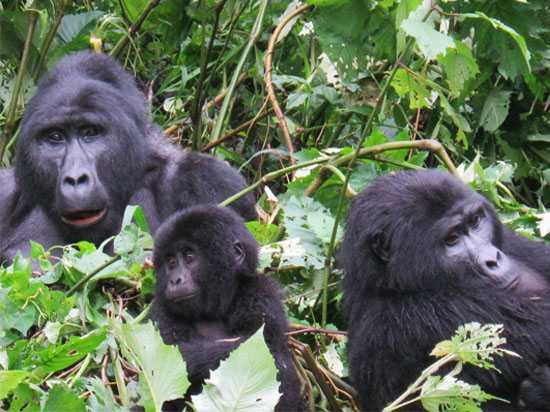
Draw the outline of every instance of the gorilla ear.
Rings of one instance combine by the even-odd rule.
[[[242,243],[237,240],[235,240],[233,244],[234,251],[236,264],[241,267],[244,265],[246,257],[245,249],[242,244]]]
[[[370,240],[370,247],[373,254],[384,263],[388,262],[390,258],[390,254],[389,245],[385,236],[382,232],[378,231],[372,236]]]

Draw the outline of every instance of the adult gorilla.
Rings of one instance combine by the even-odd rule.
[[[41,82],[35,95],[29,103],[21,125],[21,132],[17,142],[15,169],[0,172],[2,191],[0,198],[0,256],[10,260],[18,249],[28,250],[28,239],[34,239],[48,246],[88,239],[97,244],[119,231],[125,206],[136,203],[143,207],[153,230],[172,212],[194,204],[218,202],[237,192],[245,186],[244,180],[234,169],[208,156],[181,151],[168,145],[159,131],[151,122],[144,96],[136,87],[134,79],[118,64],[106,55],[81,52],[64,58]],[[255,215],[253,198],[249,196],[234,204],[234,209],[246,219],[253,219]]]
[[[529,410],[540,410],[550,390],[550,369],[544,365],[550,360],[550,309],[547,297],[550,272],[550,248],[542,242],[535,242],[519,236],[502,225],[488,201],[449,174],[437,171],[399,172],[379,178],[355,199],[350,209],[342,252],[344,271],[344,307],[349,329],[349,360],[351,377],[359,392],[361,407],[366,410],[379,410],[405,390],[426,366],[436,360],[428,355],[436,343],[451,337],[459,325],[472,322],[504,324],[507,348],[519,354],[522,358],[508,356],[496,358],[496,366],[501,372],[466,366],[460,376],[469,383],[477,383],[490,393],[511,400],[511,405],[500,402],[485,406],[484,410],[519,410],[522,405]]]

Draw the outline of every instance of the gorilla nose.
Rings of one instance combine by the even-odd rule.
[[[83,173],[79,175],[72,175],[74,176],[69,175],[64,177],[63,182],[65,185],[69,185],[70,186],[75,187],[88,184],[90,182],[90,178],[88,174],[84,173]]]
[[[169,280],[170,286],[177,286],[182,283],[182,277],[178,276],[177,277],[173,277]]]

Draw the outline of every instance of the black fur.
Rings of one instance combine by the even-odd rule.
[[[124,208],[129,204],[141,204],[154,232],[166,217],[183,207],[203,203],[217,203],[244,188],[245,182],[238,172],[224,163],[205,155],[184,152],[168,144],[156,126],[152,124],[144,96],[138,89],[133,78],[117,63],[106,55],[87,52],[80,52],[63,58],[41,82],[34,97],[30,100],[21,124],[21,132],[17,140],[15,168],[3,171],[0,176],[3,189],[0,198],[0,257],[10,260],[19,248],[28,253],[28,239],[40,240],[46,247],[87,239],[97,244],[119,232]],[[107,212],[102,220],[86,227],[68,224],[62,214],[91,209],[103,209]],[[247,196],[231,206],[247,219],[256,218],[253,196]],[[53,132],[59,132],[65,139],[61,145],[51,139]],[[79,177],[83,177],[83,184],[75,184]]]
[[[282,304],[282,296],[278,285],[271,279],[256,271],[257,264],[258,245],[238,215],[230,209],[204,205],[192,207],[171,217],[159,228],[155,240],[154,260],[157,272],[156,292],[151,317],[158,322],[161,334],[166,344],[178,344],[186,362],[193,393],[200,391],[200,385],[228,354],[264,324],[264,337],[277,365],[283,395],[277,406],[277,411],[295,411],[305,409],[300,392],[300,384],[286,338],[287,321]],[[192,245],[199,261],[198,272],[193,274],[193,281],[198,284],[199,293],[196,297],[182,303],[170,301],[164,295],[168,284],[167,260],[185,245]],[[234,242],[239,242],[244,252],[244,259],[237,265],[233,252]],[[200,326],[206,323],[218,325],[216,331],[200,331]]]
[[[404,391],[435,358],[428,355],[437,342],[450,338],[459,326],[471,321],[504,324],[507,348],[523,356],[519,358],[508,356],[496,358],[496,366],[501,373],[466,366],[460,377],[471,383],[480,384],[487,392],[511,400],[510,405],[499,402],[484,406],[484,410],[517,410],[520,385],[538,365],[547,363],[550,356],[550,310],[545,290],[541,299],[496,286],[486,278],[477,275],[474,265],[451,265],[441,251],[442,232],[448,224],[450,210],[457,205],[481,201],[493,228],[492,244],[513,260],[537,272],[548,286],[550,271],[550,248],[543,243],[529,240],[516,234],[502,225],[493,208],[484,198],[447,173],[433,170],[391,174],[377,179],[354,199],[347,220],[347,228],[341,252],[344,269],[344,308],[349,330],[349,362],[352,381],[359,391],[361,407],[365,410],[380,410]],[[521,397],[527,410],[534,410],[539,404],[529,402],[533,397],[532,388],[543,390],[536,377],[523,386],[525,390]],[[550,386],[550,374],[545,374],[543,385]],[[375,252],[380,247],[388,253],[384,257]]]

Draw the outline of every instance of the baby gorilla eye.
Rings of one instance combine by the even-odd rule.
[[[195,259],[195,255],[191,249],[184,249],[182,252],[184,260],[187,264],[189,264],[193,263]]]
[[[459,235],[455,233],[452,233],[446,236],[444,240],[444,241],[447,246],[453,246],[457,244],[459,240]]]
[[[168,257],[167,255],[166,261],[167,265],[170,269],[174,269],[177,265],[177,260],[175,256],[173,255],[169,255]]]

